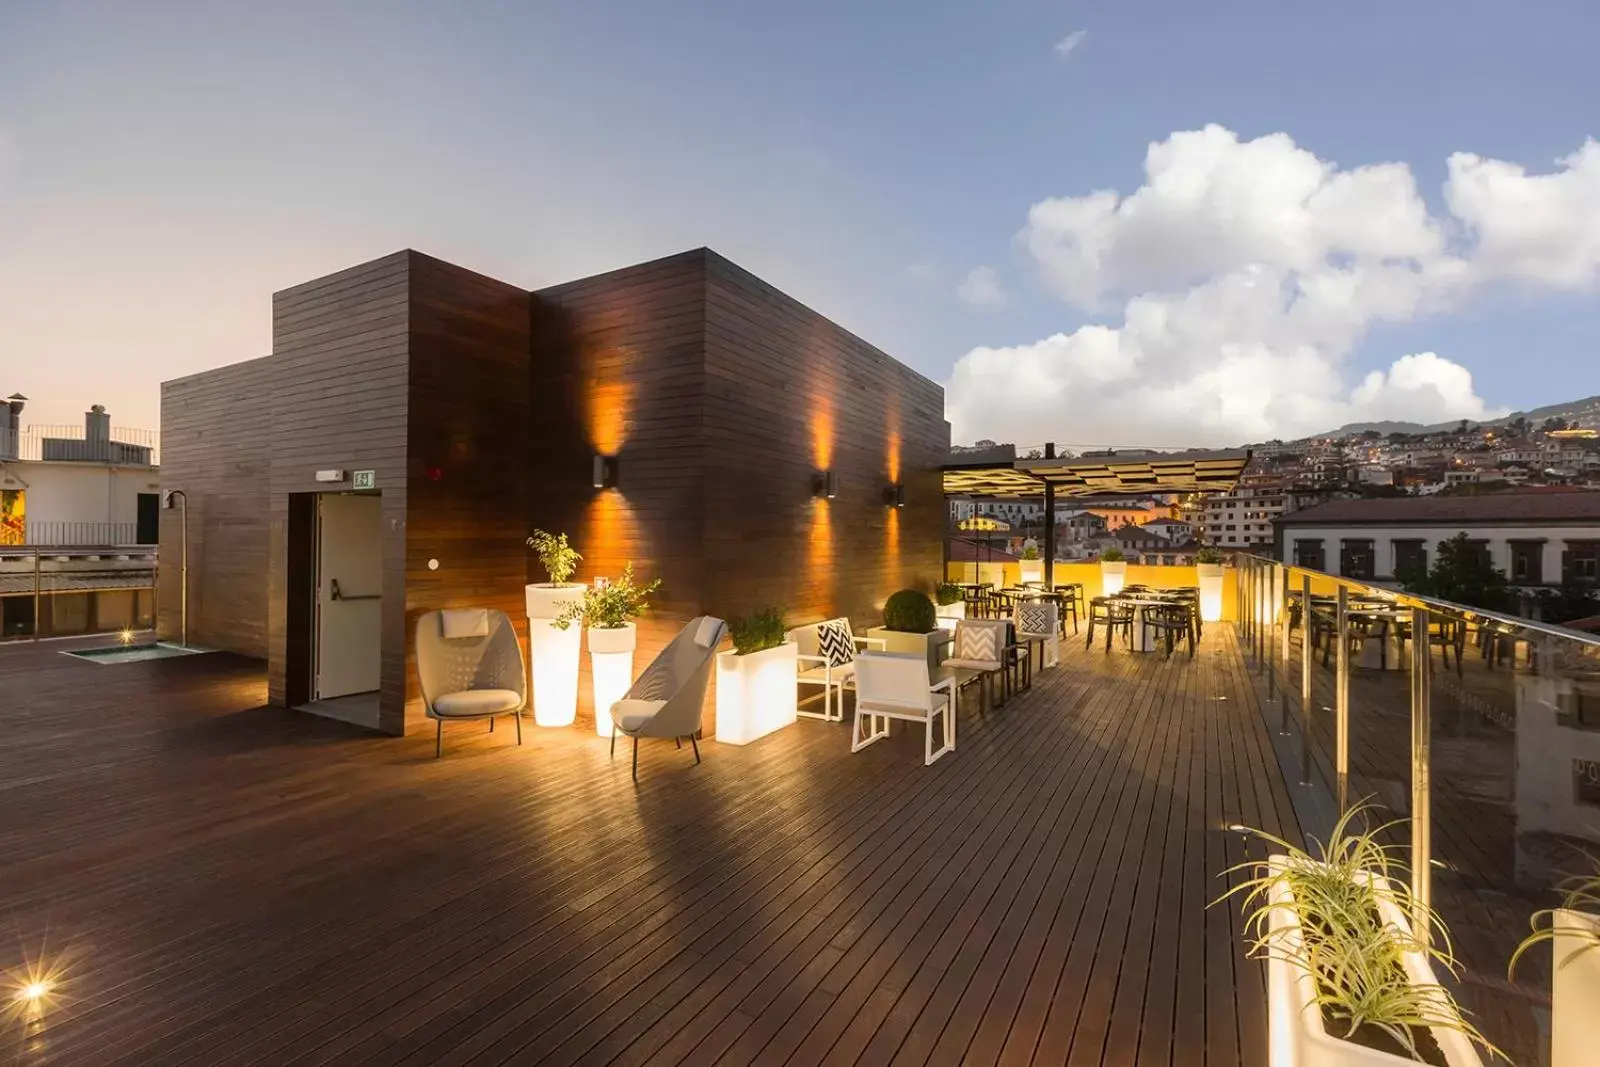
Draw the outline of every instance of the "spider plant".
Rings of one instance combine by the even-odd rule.
[[[1562,909],[1586,914],[1600,919],[1600,858],[1585,852],[1585,857],[1592,868],[1590,872],[1569,876],[1557,886],[1563,895]],[[1554,940],[1556,933],[1554,922],[1555,909],[1544,909],[1533,914],[1530,918],[1531,932],[1518,946],[1511,957],[1508,966],[1508,978],[1514,978],[1517,963],[1528,950],[1541,943]],[[1578,951],[1590,951],[1600,947],[1600,923],[1572,928],[1571,933],[1582,942]]]
[[[1224,876],[1245,876],[1213,904],[1239,896],[1246,916],[1247,947],[1251,958],[1277,958],[1312,977],[1316,992],[1311,1005],[1320,1010],[1330,1032],[1342,1027],[1344,1040],[1361,1040],[1356,1033],[1367,1027],[1384,1035],[1417,1062],[1425,1062],[1416,1042],[1419,1029],[1454,1030],[1492,1056],[1504,1057],[1461,1013],[1449,991],[1440,985],[1412,983],[1404,966],[1406,954],[1416,952],[1455,975],[1459,970],[1444,922],[1431,908],[1421,908],[1409,890],[1395,848],[1382,840],[1400,821],[1371,825],[1364,802],[1342,814],[1325,844],[1313,839],[1314,854],[1260,829],[1247,831],[1283,853],[1277,860],[1249,861],[1224,871]],[[1424,917],[1432,936],[1427,940],[1386,920],[1378,904],[1391,904],[1406,915]],[[1272,927],[1273,909],[1283,906],[1278,886],[1286,888],[1298,925]]]

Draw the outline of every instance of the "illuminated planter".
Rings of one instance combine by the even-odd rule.
[[[1030,560],[1022,558],[1019,562],[1020,570],[1020,582],[1043,582],[1043,559]]]
[[[1552,1047],[1551,1067],[1581,1067],[1594,1062],[1594,1050],[1600,1047],[1600,1013],[1595,1010],[1600,1001],[1600,918],[1567,909],[1554,911],[1554,960],[1552,994]]]
[[[1106,596],[1113,596],[1121,592],[1124,586],[1127,565],[1125,561],[1107,561],[1102,560],[1100,564],[1102,583],[1102,594]]]
[[[1222,619],[1223,589],[1223,564],[1197,563],[1199,591],[1199,600],[1202,622],[1216,622]]]
[[[795,722],[797,715],[797,644],[787,642],[779,646],[744,655],[729,651],[718,654],[716,661],[716,741],[738,745],[747,744]]]
[[[530,652],[534,717],[536,725],[553,727],[568,726],[574,722],[577,702],[582,626],[580,621],[572,621],[564,631],[553,624],[570,606],[581,604],[586,588],[582,583],[549,584],[538,583],[525,585],[525,600],[530,632]]]
[[[610,711],[613,705],[623,698],[633,681],[633,658],[637,633],[635,624],[629,623],[617,628],[589,628],[588,639],[591,662],[596,732],[600,737],[611,737],[614,726]]]
[[[1348,1042],[1326,1031],[1316,998],[1315,978],[1292,959],[1303,951],[1298,914],[1293,909],[1293,895],[1286,881],[1280,878],[1270,889],[1269,943],[1275,947],[1268,954],[1269,1062],[1272,1067],[1412,1067],[1415,1061]],[[1466,1037],[1457,1031],[1437,1027],[1429,1028],[1449,1067],[1483,1067],[1481,1058]],[[1419,951],[1401,952],[1401,962],[1412,986],[1438,986],[1437,979],[1425,954]],[[1401,941],[1413,938],[1409,917],[1391,900],[1381,895],[1375,899],[1384,922],[1394,926]],[[1276,855],[1269,860],[1270,870],[1283,871],[1288,858]]]

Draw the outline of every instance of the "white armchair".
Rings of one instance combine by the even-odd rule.
[[[955,705],[952,678],[933,683],[925,656],[864,651],[855,660],[856,703],[852,736],[852,752],[857,752],[889,735],[891,720],[897,719],[922,723],[925,727],[925,765],[929,765],[955,748]],[[942,741],[938,748],[934,748],[935,720],[942,722]]]
[[[853,634],[848,618],[836,618],[792,629],[786,635],[788,640],[797,645],[798,685],[823,686],[824,708],[822,713],[800,710],[798,714],[830,721],[842,721],[843,699],[842,692],[853,680],[857,653],[863,650],[884,651],[884,639],[858,637]]]

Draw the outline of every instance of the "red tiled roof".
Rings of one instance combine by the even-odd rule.
[[[1435,496],[1337,500],[1287,514],[1277,521],[1284,525],[1335,525],[1373,523],[1437,522],[1600,522],[1600,491],[1583,491],[1570,493],[1508,492],[1474,496]]]

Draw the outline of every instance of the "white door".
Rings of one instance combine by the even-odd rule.
[[[323,699],[378,690],[381,640],[381,498],[374,495],[322,494],[318,500],[316,699]]]

